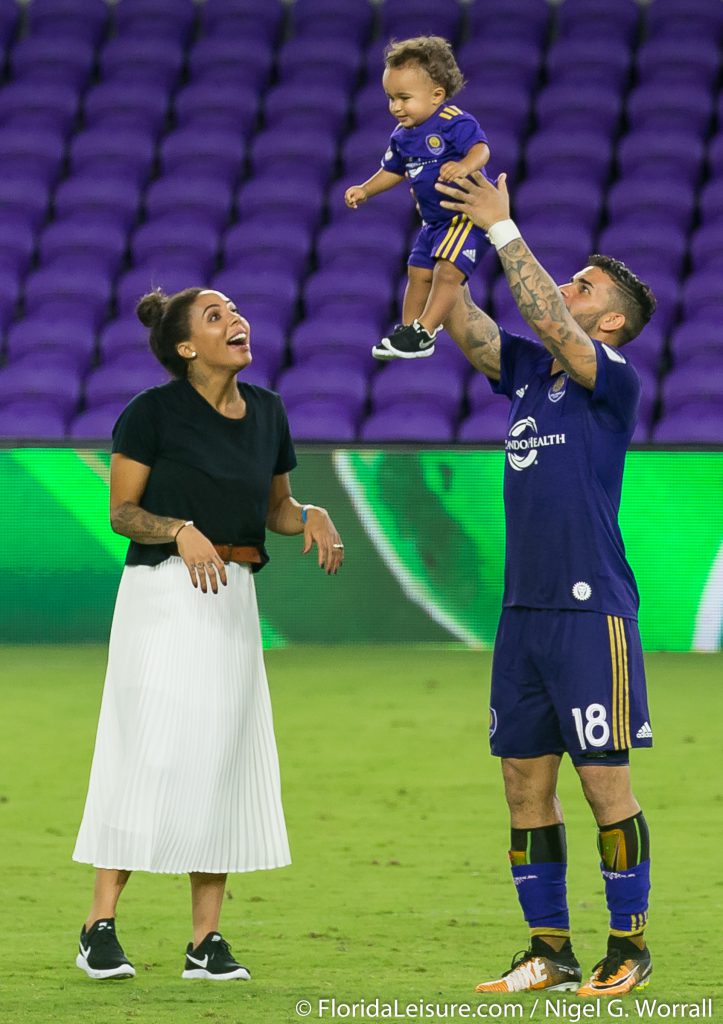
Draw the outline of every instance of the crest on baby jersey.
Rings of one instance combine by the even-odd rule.
[[[548,397],[550,401],[554,403],[562,399],[565,393],[568,379],[568,375],[563,373],[552,384],[548,391]]]
[[[439,155],[444,151],[445,145],[444,141],[439,134],[432,134],[426,135],[425,142],[427,147],[430,152],[435,155]]]

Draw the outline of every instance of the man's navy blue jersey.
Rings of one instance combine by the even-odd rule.
[[[474,145],[487,142],[486,136],[474,117],[453,105],[446,105],[438,109],[433,115],[420,125],[409,128],[398,125],[391,136],[388,147],[380,166],[389,172],[408,177],[423,219],[427,223],[449,222],[456,213],[441,207],[440,202],[448,197],[436,190],[434,186],[439,176],[439,169],[445,162],[462,160]]]
[[[593,339],[597,360],[596,384],[592,391],[571,380],[565,372],[551,374],[553,356],[539,343],[501,330],[501,379],[491,387],[511,399],[506,452],[504,487],[506,524],[505,607],[587,610],[636,619],[639,601],[634,575],[627,561],[618,522],[618,515],[626,450],[635,427],[641,387],[637,372],[618,350]]]

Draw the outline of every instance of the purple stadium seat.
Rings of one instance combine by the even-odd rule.
[[[183,88],[174,99],[174,111],[178,128],[183,128],[193,124],[201,132],[212,128],[225,129],[236,135],[247,136],[257,120],[257,94],[253,87],[240,88],[234,83],[219,83],[211,81],[196,81]]]
[[[604,40],[606,46],[610,40],[632,41],[636,32],[639,20],[639,6],[632,0],[618,0],[614,2],[606,0],[565,0],[558,9],[557,28],[561,37],[577,37]]]
[[[514,184],[517,180],[522,152],[522,148],[516,136],[512,134],[506,134],[497,129],[487,135],[491,152],[490,159],[486,168],[488,176],[494,181],[501,172],[507,173],[508,184]]]
[[[296,441],[335,442],[355,441],[357,434],[358,417],[350,410],[345,402],[333,401],[322,398],[296,403],[287,409],[292,436]]]
[[[217,229],[209,223],[186,219],[183,213],[165,215],[148,221],[137,228],[131,241],[131,249],[136,263],[147,263],[156,260],[163,262],[191,261],[210,272],[219,248],[219,234]]]
[[[372,381],[371,396],[375,411],[406,408],[426,404],[431,412],[440,411],[453,420],[458,410],[464,390],[462,371],[450,372],[449,366],[443,374],[436,363],[436,357],[425,360],[415,360],[413,366],[404,360],[391,362],[375,375]]]
[[[368,417],[362,425],[359,438],[364,441],[434,442],[443,443],[452,441],[454,437],[454,427],[452,419],[437,409],[430,409],[426,403],[422,403],[418,406],[410,406],[377,412]]]
[[[56,132],[64,132],[68,130],[76,117],[78,106],[78,93],[74,87],[60,83],[20,82],[7,84],[0,91],[0,125],[23,127],[28,130],[31,128],[50,129]]]
[[[599,239],[598,248],[602,253],[611,253],[634,268],[642,265],[655,266],[674,274],[680,273],[687,250],[687,241],[684,233],[670,224],[649,222],[642,227],[629,222],[611,226],[604,230]]]
[[[141,373],[145,373],[150,376],[158,373],[161,368],[158,361],[151,351],[147,341],[145,347],[132,346],[125,350],[119,350],[112,354],[107,355],[102,364],[106,369],[117,368],[125,373],[126,370]]]
[[[386,232],[380,232],[376,224],[357,221],[350,223],[335,221],[319,233],[316,242],[317,264],[321,268],[333,265],[338,267],[343,263],[352,267],[364,264],[387,268],[390,274],[399,272],[406,261],[407,252],[406,233],[401,225],[390,225]]]
[[[281,82],[302,81],[311,85],[320,80],[335,84],[337,88],[351,88],[356,81],[361,59],[361,54],[357,44],[340,37],[330,46],[328,39],[316,39],[312,37],[293,38],[283,45],[277,55],[277,69]]]
[[[387,127],[388,135],[392,133],[397,123],[389,111],[388,101],[381,84],[383,65],[380,65],[378,76],[372,75],[371,80],[353,94],[353,106],[356,123],[358,128],[365,129],[372,127]]]
[[[10,211],[2,211],[2,232],[0,232],[0,268],[25,274],[29,267],[35,247],[35,235],[31,222],[22,213]]]
[[[501,131],[509,135],[513,135],[519,140],[524,132],[530,116],[531,104],[530,89],[516,80],[506,81],[487,80],[486,76],[482,81],[470,81],[455,98],[454,102],[476,118],[485,132],[491,137]]]
[[[664,334],[654,321],[648,324],[626,349],[626,354],[636,368],[643,366],[656,373],[659,368],[664,349]]]
[[[358,271],[348,267],[340,270],[332,268],[317,271],[308,277],[304,287],[304,300],[307,316],[319,314],[330,307],[347,307],[351,318],[351,309],[355,309],[355,313],[364,315],[375,310],[385,312],[390,308],[393,291],[393,281],[386,272]]]
[[[690,244],[690,253],[692,266],[695,271],[700,271],[709,269],[720,268],[723,255],[723,223],[719,223],[701,226],[695,233]]]
[[[347,136],[343,143],[341,156],[344,173],[348,175],[370,173],[378,166],[388,144],[389,134],[382,125],[377,125],[369,129],[360,129]]]
[[[312,81],[301,90],[296,82],[282,82],[267,93],[264,102],[264,119],[267,127],[277,126],[281,121],[314,115],[322,127],[326,127],[327,131],[341,131],[348,114],[350,100],[345,90],[316,85]],[[387,139],[382,143],[385,147]]]
[[[649,224],[656,226],[664,222],[682,231],[686,231],[692,219],[695,203],[694,190],[673,178],[653,180],[640,179],[634,175],[617,181],[611,188],[607,197],[607,205],[609,217],[614,224],[625,223],[634,223],[640,227]]]
[[[69,375],[74,378],[78,377],[85,372],[90,364],[90,357],[76,349],[71,349],[58,344],[50,346],[42,346],[30,347],[16,358],[10,358],[6,366],[22,367],[26,370],[41,365],[47,370],[51,369],[59,376]]]
[[[67,178],[59,185],[54,198],[55,218],[85,217],[129,228],[135,221],[139,210],[141,189],[135,180],[122,175],[115,167],[110,171],[97,167],[94,172],[86,170]]]
[[[543,171],[540,176],[534,174],[517,188],[514,195],[515,215],[524,226],[535,220],[545,218],[550,224],[559,225],[570,222],[592,231],[599,217],[602,200],[602,191],[598,185],[593,182],[578,178],[561,179],[557,176],[546,176]]]
[[[618,89],[614,86],[603,87],[599,84],[584,85],[579,83],[550,84],[537,94],[535,105],[536,114],[539,124],[545,125],[546,129],[563,128],[572,132],[589,131],[591,123],[591,110],[595,110],[594,123],[595,131],[612,133],[618,123],[622,109],[622,98]]]
[[[22,126],[0,128],[0,155],[2,171],[0,177],[18,177],[37,178],[48,181],[57,176],[64,155],[65,141],[63,133],[53,128],[39,128],[29,129]]]
[[[46,368],[42,363],[33,362],[28,365],[19,364],[8,366],[0,371],[0,406],[13,401],[37,401],[41,407],[47,404],[50,409],[55,409],[67,418],[78,404],[80,393],[80,378],[77,374],[67,373],[59,376],[53,367]]]
[[[225,260],[228,264],[241,263],[247,258],[251,269],[254,265],[254,260],[259,257],[263,258],[269,255],[277,255],[282,258],[287,258],[295,265],[306,265],[312,246],[312,236],[310,231],[302,225],[291,223],[283,233],[269,232],[262,217],[251,221],[244,221],[229,228],[223,239],[222,246]]]
[[[381,19],[381,33],[386,38],[402,38],[420,35],[440,35],[454,42],[460,30],[462,15],[462,10],[456,0],[416,0],[412,5],[406,0],[386,0],[380,9]]]
[[[349,3],[339,4],[337,0],[302,0],[294,3],[290,11],[293,36],[298,38],[310,37],[334,40],[341,38],[354,41],[359,47],[368,39],[374,18],[374,10],[371,4]]]
[[[13,318],[18,300],[19,286],[19,271],[17,267],[7,268],[0,267],[0,329],[4,329]]]
[[[225,226],[230,214],[232,195],[223,179],[219,180],[213,176],[213,168],[210,163],[205,175],[197,174],[192,177],[180,171],[169,174],[159,178],[150,185],[145,196],[145,208],[148,218],[180,213],[202,219],[219,230]]]
[[[213,287],[225,293],[241,307],[246,301],[263,300],[270,303],[275,302],[281,307],[287,306],[292,310],[298,298],[298,282],[295,274],[287,269],[285,273],[266,273],[262,271],[254,272],[244,260],[236,266],[228,265],[213,277]]]
[[[667,177],[673,180],[683,180],[693,183],[697,180],[704,155],[704,144],[688,135],[654,130],[647,130],[628,134],[618,145],[617,156],[621,175],[635,175],[643,179],[647,177]]]
[[[552,84],[558,84],[574,82],[587,84],[595,81],[615,86],[619,89],[624,87],[630,74],[631,56],[630,48],[625,40],[609,39],[602,47],[598,38],[594,35],[579,37],[575,35],[560,39],[551,46],[546,55],[546,65],[548,81]]]
[[[30,312],[49,312],[51,308],[59,312],[63,309],[67,310],[68,315],[81,315],[97,326],[106,318],[108,304],[110,296],[110,282],[107,274],[101,271],[93,272],[88,269],[81,276],[73,268],[54,267],[33,271],[25,281],[24,292],[26,310]]]
[[[474,88],[475,94],[482,94],[484,85],[494,83],[497,88],[501,82],[508,82],[512,85],[517,83],[529,94],[530,89],[537,83],[542,63],[542,55],[537,47],[523,40],[505,39],[498,40],[490,37],[477,37],[461,47],[457,55],[459,65],[463,73],[472,81],[453,101],[466,110],[472,105],[463,96]],[[474,82],[478,75],[480,80]]]
[[[646,8],[646,28],[649,35],[654,38],[664,37],[674,39],[688,38],[720,40],[723,35],[723,12],[716,0],[656,0],[655,4]]]
[[[320,182],[328,181],[334,169],[337,147],[336,140],[331,133],[324,135],[314,132],[287,134],[280,134],[271,129],[258,133],[254,138],[251,148],[251,161],[255,173],[263,173],[270,168],[287,165],[292,166],[298,163],[304,163],[307,173],[314,169]]]
[[[708,142],[707,156],[711,177],[721,179],[723,179],[723,130],[721,130]],[[720,127],[723,129],[723,123]]]
[[[283,24],[285,5],[279,0],[209,0],[200,7],[201,23],[204,35],[243,39],[258,37],[270,45],[278,38]]]
[[[264,90],[270,76],[273,54],[272,47],[259,38],[247,38],[231,35],[227,38],[221,37],[203,38],[196,43],[189,55],[189,70],[192,81],[234,81],[240,86],[250,87],[259,91]]]
[[[181,41],[187,40],[192,30],[196,18],[197,6],[190,0],[122,0],[122,4],[118,5],[115,13],[116,29],[120,35],[153,36],[160,40],[167,40],[171,38]]]
[[[342,402],[353,412],[360,413],[367,397],[367,376],[362,370],[352,368],[347,365],[340,367],[330,364],[325,369],[319,366],[309,366],[303,363],[284,371],[277,380],[276,386],[284,401],[290,403],[321,399],[330,399]]]
[[[69,360],[78,372],[86,369],[94,355],[95,347],[95,331],[92,325],[82,318],[76,322],[72,319],[58,320],[47,316],[35,315],[31,311],[26,317],[15,322],[8,330],[6,350],[8,357],[14,361],[32,353],[36,356],[42,351],[44,365],[47,358],[55,358],[60,353]]]
[[[51,83],[63,86],[71,85],[78,90],[84,86],[89,78],[94,61],[94,50],[92,42],[77,38],[63,38],[61,46],[56,38],[48,36],[30,36],[16,43],[11,52],[10,61],[13,78],[20,82]]]
[[[148,331],[140,322],[135,314],[129,313],[112,321],[105,326],[100,334],[99,345],[103,362],[112,361],[129,353],[149,352]]]
[[[714,444],[718,446],[723,442],[723,415],[719,410],[707,408],[703,413],[698,402],[693,402],[673,412],[665,415],[653,429],[652,440],[658,443]]]
[[[319,222],[324,202],[324,191],[318,182],[306,183],[303,189],[303,202],[299,201],[299,183],[292,177],[280,180],[274,178],[258,177],[247,182],[239,190],[236,203],[239,215],[244,223],[255,221],[257,236],[260,230],[268,236],[276,235],[279,239],[283,238],[285,223],[305,226],[308,233]]]
[[[686,361],[690,359],[697,359],[710,358],[711,366],[723,364],[723,330],[720,318],[709,316],[685,321],[673,331],[670,340],[671,360],[676,367],[685,365]]]
[[[509,403],[498,396],[494,402],[472,413],[460,424],[457,434],[457,441],[462,442],[484,442],[489,443],[502,442],[507,434],[509,411],[510,407]]]
[[[488,378],[480,373],[474,373],[467,383],[466,396],[470,414],[476,413],[487,408],[492,405],[499,406],[499,396],[492,391]]]
[[[122,34],[110,40],[100,55],[100,66],[101,76],[105,81],[143,83],[149,88],[170,91],[177,84],[183,68],[184,54],[180,44],[173,39],[151,38],[136,35],[126,36]]]
[[[59,38],[66,39],[83,40],[96,45],[107,28],[110,13],[108,4],[101,0],[34,0],[27,8],[28,26],[31,36],[52,38],[56,42]]]
[[[701,219],[703,223],[723,222],[723,173],[720,176],[711,180],[705,185],[700,194],[699,204]]]
[[[53,222],[45,228],[38,241],[38,251],[43,265],[73,266],[80,274],[86,269],[102,269],[109,276],[114,276],[119,269],[126,249],[126,232],[124,228],[111,224],[104,220],[96,220],[86,216],[64,218]]]
[[[607,179],[611,158],[610,138],[602,132],[582,129],[573,131],[546,128],[537,132],[529,138],[525,150],[525,161],[531,180],[538,173],[544,173],[546,177],[576,178],[601,186]]]
[[[636,64],[640,81],[644,83],[657,83],[661,90],[690,84],[709,89],[716,83],[719,67],[719,59],[717,41],[708,37],[699,37],[683,38],[679,37],[653,38],[642,45],[636,54]]]
[[[81,440],[99,440],[103,441],[110,440],[114,426],[125,406],[124,402],[115,402],[89,409],[73,418],[68,431],[69,436]]]
[[[682,291],[683,314],[686,319],[714,316],[723,317],[723,291],[721,287],[721,280],[720,269],[714,269],[691,274],[684,283]]]
[[[355,211],[347,208],[344,201],[345,191],[352,185],[357,184],[368,176],[360,170],[359,174],[346,176],[333,182],[329,189],[328,200],[328,209],[331,220],[340,219],[348,221],[351,216],[361,220],[376,220],[387,224],[394,221],[399,222],[406,228],[414,215],[414,225],[419,225],[419,221],[412,198],[404,181],[394,188],[378,195],[365,203]],[[373,173],[376,168],[370,168],[368,173]],[[356,223],[355,219],[350,223]]]
[[[156,362],[155,367],[144,367],[139,369],[132,367],[127,368],[117,362],[111,366],[102,366],[90,373],[84,384],[86,407],[115,403],[126,403],[135,395],[148,388],[166,383],[170,377],[162,366]]]
[[[65,435],[66,417],[62,411],[41,406],[38,402],[25,400],[7,404],[0,407],[0,437],[7,438],[49,440],[62,439]]]
[[[168,111],[168,97],[165,91],[160,89],[149,89],[145,83],[120,82],[108,82],[97,85],[86,94],[84,101],[84,114],[86,128],[100,127],[127,130],[131,129],[156,133],[164,125]]]
[[[719,412],[723,410],[723,359],[719,362],[708,352],[687,359],[680,367],[675,369],[666,376],[663,382],[663,405],[666,415],[686,405],[698,403],[702,414],[707,406],[715,406]]]
[[[177,130],[165,136],[160,148],[160,160],[162,172],[166,174],[177,172],[187,174],[192,177],[208,175],[210,167],[214,177],[224,180],[228,185],[232,185],[242,173],[245,155],[245,145],[241,136],[230,134],[226,129],[210,128],[202,132],[196,127]]]
[[[143,295],[159,287],[169,295],[190,287],[206,287],[209,283],[204,279],[206,271],[197,259],[183,261],[177,258],[162,259],[158,257],[153,261],[146,261],[145,265],[128,270],[119,280],[116,287],[116,301],[119,317],[130,319],[133,315],[138,302]]]
[[[18,5],[5,4],[0,9],[0,46],[5,47],[11,40],[16,30],[19,18],[18,17],[20,9]]]
[[[105,127],[101,125],[77,134],[73,137],[70,148],[70,166],[73,173],[87,173],[95,175],[101,171],[105,177],[110,169],[123,178],[145,183],[150,175],[151,167],[155,151],[155,134],[150,128],[137,128]]]
[[[469,11],[469,33],[472,38],[515,38],[526,39],[541,46],[548,33],[551,17],[550,5],[545,0],[496,0],[495,3],[471,4]]]
[[[379,340],[382,323],[381,319],[370,315],[352,318],[344,321],[332,320],[328,316],[320,315],[303,320],[296,326],[291,339],[291,347],[295,360],[304,364],[312,360],[334,358],[346,358],[354,362],[363,369],[369,366],[371,346]]]
[[[710,88],[695,83],[691,84],[681,83],[672,88],[665,88],[655,81],[640,86],[632,91],[627,100],[627,116],[632,129],[639,130],[673,131],[694,136],[702,136],[707,130],[713,111],[712,97]]]

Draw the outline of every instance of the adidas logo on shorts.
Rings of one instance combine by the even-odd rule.
[[[652,738],[652,730],[650,724],[646,721],[639,729],[636,734],[636,738],[640,739],[647,738]]]
[[[468,260],[472,261],[476,260],[477,254],[476,249],[463,249],[463,254]]]

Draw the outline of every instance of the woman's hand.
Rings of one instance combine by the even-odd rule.
[[[227,586],[227,578],[224,562],[209,540],[195,527],[190,525],[182,528],[176,536],[176,544],[179,554],[188,569],[193,586],[197,588],[199,584],[203,594],[207,593],[208,583],[215,595],[218,591],[218,582],[220,578],[222,585]]]
[[[304,543],[303,554],[308,554],[315,542],[318,549],[318,563],[320,568],[325,569],[327,575],[336,574],[343,563],[344,557],[344,547],[339,534],[328,513],[324,508],[314,506],[308,508],[307,519],[304,529]]]

